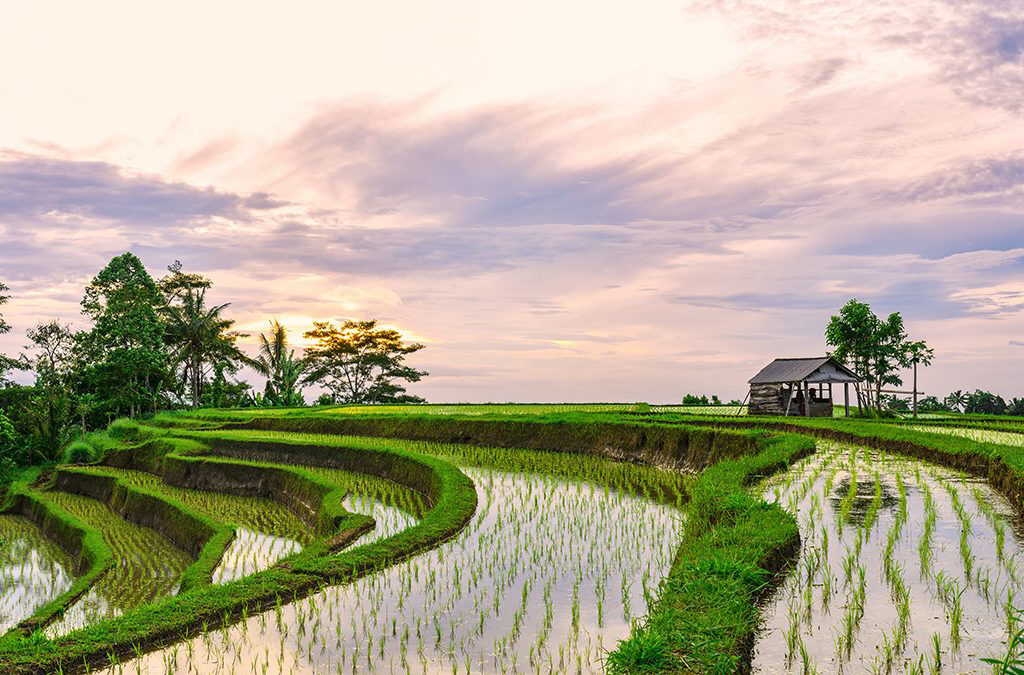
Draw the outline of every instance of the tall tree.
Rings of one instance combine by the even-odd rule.
[[[877,317],[867,304],[852,299],[841,308],[838,315],[832,316],[825,331],[826,343],[835,349],[830,354],[840,361],[845,363],[866,382],[870,382],[871,374],[871,355],[879,322]],[[859,406],[868,403],[858,387]]]
[[[0,352],[0,387],[6,386],[11,383],[7,378],[7,373],[12,370],[23,370],[27,367],[24,360],[9,358]],[[10,289],[5,285],[0,282],[0,306],[6,304],[11,297],[5,293]],[[10,332],[11,327],[5,320],[2,314],[0,314],[0,336]]]
[[[306,370],[304,381],[311,384],[321,384],[332,392],[335,401],[353,403],[423,402],[422,398],[408,394],[402,382],[416,382],[428,374],[405,364],[405,357],[424,348],[422,344],[406,343],[398,330],[378,328],[376,320],[358,321],[349,320],[338,329],[329,322],[314,322],[314,329],[305,333],[304,337],[317,341],[305,351]]]
[[[95,392],[100,407],[109,412],[134,415],[147,408],[155,408],[159,391],[167,376],[168,355],[164,342],[164,327],[157,312],[164,303],[155,282],[135,254],[125,253],[114,258],[88,285],[82,303],[82,312],[93,321],[93,328],[81,338],[83,352],[90,366],[86,374],[87,389]]]
[[[268,378],[263,398],[272,405],[293,406],[302,404],[300,384],[302,375],[305,369],[305,361],[295,356],[294,350],[288,350],[287,330],[277,321],[273,319],[270,323],[270,335],[260,333],[260,348],[254,366],[257,371]]]
[[[907,336],[902,317],[899,313],[892,313],[884,320],[878,318],[867,304],[852,299],[841,308],[839,314],[832,316],[825,331],[826,343],[835,349],[831,354],[851,367],[867,383],[867,404],[876,406],[881,411],[883,387],[903,384],[899,368],[909,365]]]
[[[905,363],[905,347],[907,336],[902,317],[899,313],[892,313],[885,320],[879,322],[875,338],[875,343],[871,351],[872,373],[872,379],[875,389],[875,400],[880,411],[882,408],[882,388],[888,386],[899,386],[903,382],[900,372]]]
[[[961,390],[957,390],[950,393],[945,399],[946,404],[953,412],[963,412],[968,400],[968,394]]]
[[[161,313],[166,326],[166,340],[171,352],[171,360],[189,391],[192,407],[198,407],[202,399],[204,386],[208,377],[215,369],[233,374],[237,372],[241,365],[251,361],[237,346],[237,340],[247,335],[233,330],[234,320],[225,318],[222,313],[231,303],[207,307],[205,297],[208,286],[185,289],[161,309]]]
[[[76,361],[76,337],[69,327],[55,320],[40,324],[26,333],[31,343],[25,347],[35,353],[31,361],[36,376],[35,393],[25,407],[24,416],[31,426],[34,450],[42,461],[52,461],[56,459],[66,441],[70,440],[70,432],[75,406],[73,379]]]
[[[913,367],[913,415],[916,419],[918,412],[918,365],[926,366],[930,365],[934,356],[934,350],[928,346],[926,342],[922,341],[911,341],[904,344],[903,364]]]

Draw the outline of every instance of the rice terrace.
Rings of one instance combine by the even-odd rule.
[[[1000,657],[1017,628],[1024,581],[1019,565],[1024,422],[951,415],[935,421],[764,418],[635,405],[352,406],[162,413],[139,421],[119,420],[92,441],[105,447],[104,460],[32,472],[8,487],[3,527],[3,638],[0,662],[4,672],[648,672],[652,671],[935,672],[981,672],[981,656]]]
[[[1024,0],[858,2],[854,0],[508,0],[229,2],[224,0],[0,2],[0,566],[0,675],[1024,675]]]

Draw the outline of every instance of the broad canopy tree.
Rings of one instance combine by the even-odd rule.
[[[75,380],[78,367],[78,338],[69,326],[54,320],[29,329],[27,336],[31,343],[25,347],[35,353],[30,362],[36,375],[35,391],[24,410],[23,416],[29,423],[32,433],[31,451],[43,461],[52,461],[56,459],[62,447],[72,437],[71,422],[80,402],[89,395],[75,396]]]
[[[88,364],[84,371],[85,388],[96,395],[108,413],[134,415],[157,407],[159,392],[168,379],[169,360],[164,338],[164,326],[159,314],[163,299],[155,282],[135,255],[128,252],[114,258],[88,285],[82,303],[82,313],[93,321],[92,329],[79,338],[84,360]]]
[[[422,344],[405,342],[401,333],[393,329],[378,328],[376,320],[356,321],[348,320],[339,328],[328,322],[314,322],[314,329],[305,333],[303,337],[317,341],[305,351],[306,370],[303,381],[310,384],[320,384],[330,391],[335,402],[354,403],[402,403],[423,402],[422,398],[408,394],[402,382],[417,382],[428,373],[416,369],[405,363],[406,357],[424,348]]]
[[[28,366],[23,359],[16,359],[8,357],[0,352],[0,387],[8,386],[11,382],[6,375],[12,370],[25,370]],[[9,290],[7,286],[0,282],[0,307],[9,301],[10,296],[6,294]],[[1,312],[0,315],[0,336],[10,332],[11,327],[5,320]]]
[[[917,364],[929,365],[933,357],[933,350],[923,341],[908,341],[902,316],[898,313],[893,313],[883,320],[874,314],[869,305],[852,298],[840,310],[838,315],[832,316],[825,331],[826,343],[835,349],[830,354],[845,363],[865,380],[867,388],[859,393],[863,404],[881,409],[883,402],[882,392],[885,387],[902,385],[901,368],[914,368],[915,392]]]

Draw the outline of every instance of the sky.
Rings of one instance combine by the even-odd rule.
[[[930,395],[978,387],[1015,397],[1024,390],[1024,1],[699,0],[694,2],[516,1],[232,3],[17,2],[0,14],[0,277],[13,297],[1,311],[15,330],[0,339],[0,351],[13,355],[24,347],[26,329],[54,317],[86,328],[79,305],[85,284],[115,255],[132,250],[156,277],[174,260],[215,280],[211,296],[252,336],[242,343],[249,351],[271,317],[287,325],[297,347],[314,320],[378,319],[426,345],[412,363],[432,373],[410,390],[432,401],[677,401],[687,392],[743,398],[747,379],[774,357],[821,355],[827,318],[852,297],[868,303],[880,315],[901,311],[912,338],[928,340],[937,353],[919,386]]]

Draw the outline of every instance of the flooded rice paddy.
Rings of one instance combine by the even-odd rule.
[[[1024,602],[1024,580],[1018,522],[1009,503],[985,482],[944,468],[842,444],[821,443],[817,454],[763,484],[764,497],[778,502],[798,518],[803,545],[798,566],[772,595],[764,610],[764,624],[755,647],[754,672],[945,673],[992,672],[980,659],[1004,654],[1007,637],[1017,628],[1014,609]]]
[[[929,433],[938,433],[957,436],[980,442],[985,442],[1013,446],[1024,446],[1024,433],[962,427],[924,426],[909,427],[917,431]]]
[[[476,485],[480,504],[472,521],[457,537],[433,550],[358,581],[333,588],[121,666],[110,672],[206,673],[443,672],[601,672],[607,651],[629,634],[632,621],[643,616],[669,567],[682,535],[681,511],[638,495],[651,486],[635,484],[632,490],[616,490],[595,483],[536,473],[463,466]],[[395,509],[409,520],[393,523],[396,528],[412,524],[408,509]],[[367,512],[358,499],[348,504],[355,511]],[[516,450],[520,463],[526,455],[541,455]]]
[[[26,518],[13,515],[0,515],[0,635],[30,616],[34,610],[52,600],[69,589],[73,582],[74,562],[68,554],[42,534],[38,527]]]
[[[114,564],[86,594],[72,605],[61,619],[48,627],[45,633],[53,637],[107,618],[118,616],[127,610],[176,593],[184,570],[192,561],[191,557],[155,531],[139,526],[124,519],[103,503],[87,497],[56,491],[47,495],[67,512],[98,529],[113,553]]]

